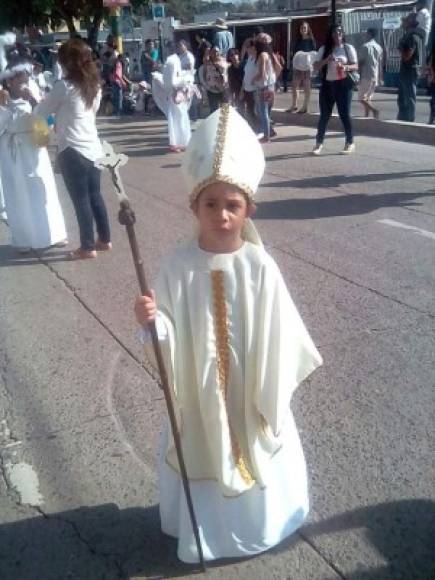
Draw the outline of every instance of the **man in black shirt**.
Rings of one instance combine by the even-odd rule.
[[[402,121],[415,122],[415,115],[417,91],[417,83],[419,71],[419,62],[420,58],[419,53],[418,38],[415,33],[411,29],[411,21],[408,16],[403,22],[405,34],[400,41],[398,47],[401,57],[399,76],[398,99],[398,114],[397,119]]]

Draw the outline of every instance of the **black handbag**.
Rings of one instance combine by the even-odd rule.
[[[346,78],[350,86],[354,89],[356,88],[360,81],[360,74],[357,70],[347,71],[347,76]],[[350,61],[348,49],[346,44],[344,44],[344,51],[345,49],[347,59],[349,64],[357,64],[355,63]]]

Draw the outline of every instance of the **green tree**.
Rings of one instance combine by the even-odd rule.
[[[23,0],[19,2],[12,0],[0,0],[0,22],[5,29],[14,27],[20,29],[30,25],[37,26],[44,26],[49,25],[56,29],[61,23],[65,23],[71,35],[77,33],[76,22],[84,22],[90,44],[95,47],[100,26],[104,18],[108,17],[108,10],[103,7],[103,0]],[[148,5],[148,0],[130,0],[134,10]]]

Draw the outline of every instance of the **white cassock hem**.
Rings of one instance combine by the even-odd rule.
[[[283,434],[283,447],[270,461],[270,484],[263,490],[257,485],[239,496],[230,498],[224,497],[217,483],[210,480],[189,482],[205,560],[251,556],[265,551],[275,546],[296,531],[303,523],[308,513],[309,506],[305,460],[294,420],[290,412]],[[168,428],[162,435],[158,457],[161,526],[164,533],[178,539],[178,558],[187,563],[196,563],[199,559],[180,476],[166,463],[163,450],[167,448]]]

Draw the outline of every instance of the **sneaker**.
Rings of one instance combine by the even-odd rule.
[[[316,144],[312,152],[312,154],[317,156],[320,155],[321,152],[323,147],[323,144]]]
[[[355,144],[353,143],[347,143],[341,153],[345,155],[353,153],[355,149]]]
[[[259,138],[259,143],[263,144],[268,143],[270,143],[271,139],[263,136],[260,140]]]

